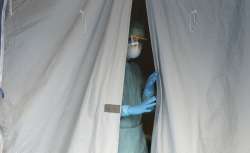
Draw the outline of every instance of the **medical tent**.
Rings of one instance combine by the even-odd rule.
[[[0,130],[2,139],[0,149],[3,145],[3,153],[117,153],[118,147],[120,114],[117,110],[121,104],[130,18],[132,0],[5,0],[1,0],[1,75],[3,79],[1,86],[6,96],[0,100]],[[157,83],[157,106],[155,116],[151,153],[250,153],[250,93],[250,0],[146,0],[148,19],[154,62],[156,69],[160,74],[160,79]],[[115,110],[105,111],[105,106],[112,106]]]

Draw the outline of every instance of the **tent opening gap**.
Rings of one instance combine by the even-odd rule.
[[[144,81],[145,83],[150,74],[152,74],[155,70],[154,65],[154,61],[152,51],[150,36],[149,29],[147,13],[146,9],[146,5],[145,0],[133,0],[133,4],[131,16],[131,22],[136,21],[138,21],[144,24],[145,31],[145,35],[146,39],[143,43],[143,47],[142,52],[137,61],[143,73],[145,81]],[[154,123],[154,118],[155,114],[154,111],[150,113],[146,113],[142,115],[142,121],[143,129],[146,139],[148,149],[148,153],[150,153],[151,149],[152,135]],[[156,90],[154,95],[157,95]]]
[[[142,41],[143,43],[142,51],[139,57],[130,61],[136,63],[140,68],[142,72],[144,81],[144,85],[142,86],[145,86],[146,81],[150,74],[152,74],[155,70],[154,65],[154,61],[152,51],[150,36],[149,29],[146,7],[146,5],[145,0],[133,0],[130,25],[134,22],[138,22],[142,24],[143,24],[145,31],[145,38],[147,39]],[[148,153],[150,153],[151,148],[152,134],[154,123],[154,118],[155,114],[154,111],[152,112],[143,114],[141,120],[142,125],[144,134],[145,135],[148,151]],[[155,88],[155,92],[154,95],[157,95],[156,90]]]

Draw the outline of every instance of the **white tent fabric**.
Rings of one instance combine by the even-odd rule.
[[[1,16],[0,20],[1,24],[0,22],[0,87],[1,93],[0,98],[4,98],[4,93],[2,87],[3,73],[4,53],[4,37],[5,39],[4,35],[4,31],[5,15],[7,3],[7,0],[2,0],[0,3],[0,18]],[[3,151],[4,140],[3,139],[3,130],[0,126],[0,153],[4,152]]]
[[[122,100],[122,88],[125,66],[128,30],[131,5],[131,0],[13,0],[12,7],[13,16],[7,18],[6,27],[6,47],[4,69],[5,71],[3,85],[6,92],[6,98],[0,102],[0,127],[4,134],[4,153],[117,153],[119,129],[120,113],[104,113],[104,104],[111,104],[120,105]],[[161,80],[158,89],[159,97],[151,153],[250,153],[250,147],[248,143],[250,136],[250,104],[249,100],[250,80],[250,59],[250,42],[250,0],[147,0],[147,7],[156,69],[161,73]]]
[[[117,153],[118,145],[120,114],[104,112],[104,104],[111,104],[120,105],[122,101],[122,87],[125,68],[128,31],[129,27],[131,4],[131,0],[13,0],[13,16],[7,18],[6,25],[6,38],[5,69],[3,86],[6,92],[6,98],[0,103],[0,125],[4,132],[4,153]]]
[[[2,88],[3,80],[3,71],[4,55],[4,47],[5,49],[4,45],[5,46],[4,40],[5,36],[4,38],[4,33],[5,25],[4,27],[5,19],[5,14],[7,6],[7,0],[2,0],[0,3],[0,8],[1,12],[0,10],[1,14],[0,15],[1,17],[0,22],[1,20],[0,29],[0,37],[1,35],[0,42],[0,88]],[[1,96],[2,97],[4,97],[3,92]]]
[[[250,76],[250,42],[250,0],[147,0],[147,8],[148,12],[151,36],[156,65],[161,74],[161,83],[158,91],[161,103],[157,109],[158,113],[155,124],[152,148],[152,153],[250,153],[250,147],[249,143],[250,137]]]

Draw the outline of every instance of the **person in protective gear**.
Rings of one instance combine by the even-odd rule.
[[[154,85],[159,77],[159,73],[155,72],[150,75],[146,82],[145,89],[143,86],[144,83],[141,71],[138,65],[134,62],[129,62],[130,59],[135,59],[140,55],[142,48],[142,44],[141,40],[144,40],[144,29],[142,25],[138,23],[132,23],[130,30],[130,36],[128,45],[127,60],[126,65],[124,85],[122,106],[121,113],[120,134],[119,138],[119,142],[118,153],[148,153],[145,136],[142,128],[141,119],[141,115],[144,113],[150,112],[154,110],[156,103],[156,98],[154,95]]]

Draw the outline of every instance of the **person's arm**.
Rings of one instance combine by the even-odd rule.
[[[154,107],[156,104],[156,98],[157,97],[153,96],[152,97],[144,101],[140,104],[132,106],[128,105],[122,105],[121,113],[121,117],[126,117],[134,115],[141,115],[141,114],[153,111]]]
[[[156,72],[154,72],[148,77],[143,93],[143,102],[140,104],[132,106],[128,105],[122,105],[121,113],[121,117],[126,117],[134,115],[140,115],[144,113],[151,112],[154,110],[156,103],[156,97],[152,95],[154,95],[154,85],[157,80],[158,80],[159,76],[160,75]]]
[[[159,73],[157,72],[152,73],[148,78],[143,92],[143,97],[144,99],[148,99],[148,98],[153,96],[154,94],[154,85],[159,78]]]

